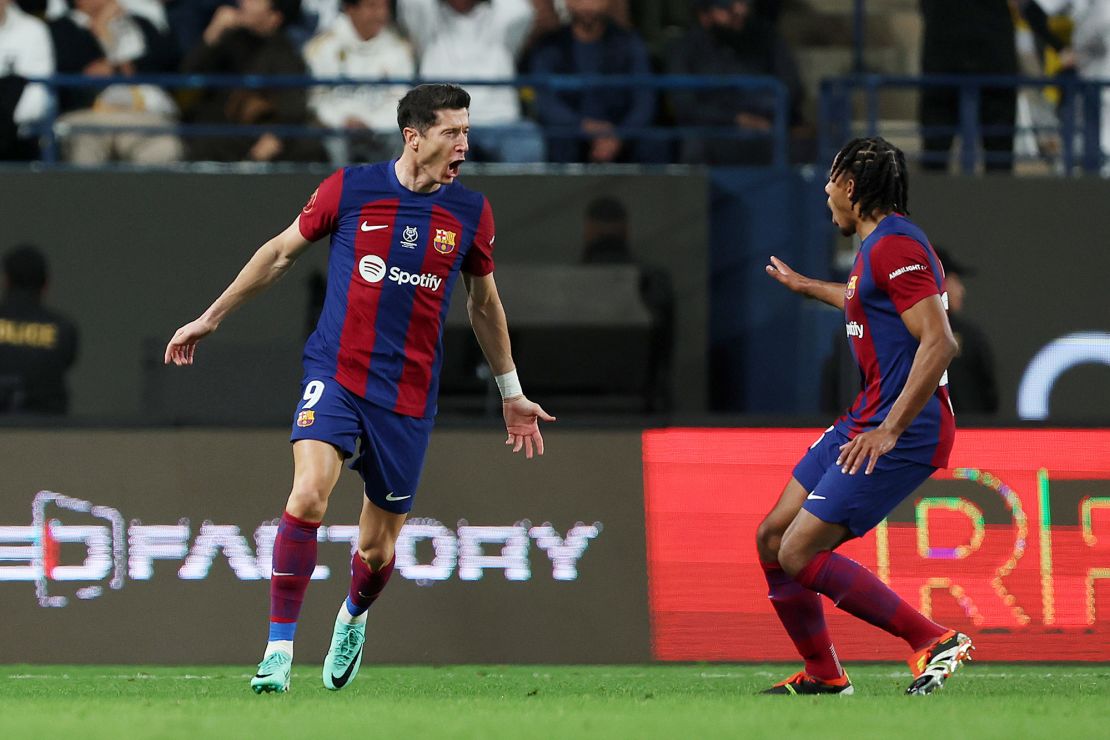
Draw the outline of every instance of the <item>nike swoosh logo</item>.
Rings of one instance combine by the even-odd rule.
[[[260,678],[258,679],[267,678],[274,674],[260,674],[256,673],[254,678]]]
[[[826,496],[818,495],[814,493],[810,493],[807,497],[807,499],[820,500],[826,500]]]
[[[357,662],[357,655],[356,658],[352,660],[343,674],[339,676],[332,674],[331,678],[332,678],[333,685],[336,689],[341,688],[347,683],[352,673]]]
[[[361,227],[361,231],[365,232],[369,232],[388,228],[388,225],[371,225],[367,222],[362,222]]]
[[[294,576],[295,574],[291,572],[287,573],[274,571],[272,573],[273,576]]]
[[[385,497],[385,500],[390,501],[400,501],[411,497],[411,495],[399,496],[394,496],[393,492],[389,492]]]

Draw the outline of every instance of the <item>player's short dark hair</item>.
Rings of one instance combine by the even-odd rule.
[[[414,128],[422,134],[430,127],[436,123],[438,111],[447,110],[469,109],[471,97],[463,88],[456,85],[443,83],[428,83],[411,88],[398,103],[398,126],[402,132],[407,128]]]
[[[21,244],[8,251],[3,260],[3,270],[12,288],[17,288],[38,291],[42,290],[46,285],[48,273],[46,258],[38,248],[29,244]]]
[[[856,182],[852,202],[859,205],[861,214],[867,215],[876,211],[908,214],[908,178],[904,153],[900,149],[881,137],[855,138],[846,144],[835,157],[830,172],[830,179],[835,180],[844,174]]]

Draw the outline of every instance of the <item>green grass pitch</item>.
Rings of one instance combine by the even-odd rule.
[[[323,689],[318,665],[295,666],[290,694],[256,696],[250,691],[248,667],[52,666],[0,665],[0,738],[287,738],[352,737],[375,738],[680,738],[898,738],[1106,738],[1110,727],[1110,666],[970,664],[953,677],[942,691],[925,698],[901,695],[910,678],[905,666],[882,664],[848,666],[857,689],[855,697],[760,697],[753,694],[796,669],[792,666],[698,664],[626,666],[364,666],[354,683],[339,693]]]

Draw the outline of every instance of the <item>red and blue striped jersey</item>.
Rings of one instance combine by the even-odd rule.
[[[943,268],[922,230],[902,215],[892,214],[883,219],[862,244],[849,277],[845,292],[845,323],[849,343],[861,373],[862,390],[852,407],[835,423],[850,437],[874,428],[883,422],[906,384],[919,342],[909,331],[901,317],[902,313],[927,297],[941,295],[947,306]],[[936,391],[899,439],[890,457],[946,468],[955,433],[955,422],[945,373]]]
[[[487,198],[454,182],[429,193],[415,193],[398,182],[393,161],[341,169],[322,182],[299,215],[300,234],[312,242],[331,234],[326,297],[316,329],[304,346],[305,377],[331,377],[353,393],[402,415],[424,418],[435,416],[443,349],[442,334],[450,298],[460,270],[479,277],[493,272],[494,220]]]

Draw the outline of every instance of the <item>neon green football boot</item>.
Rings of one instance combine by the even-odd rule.
[[[322,675],[324,687],[330,690],[341,690],[357,675],[362,659],[362,650],[365,640],[365,619],[357,624],[348,624],[337,618],[334,628],[332,642],[324,662]]]
[[[284,693],[289,690],[292,659],[290,655],[281,651],[276,651],[265,657],[259,665],[256,673],[251,682],[251,687],[257,695],[266,692]]]

